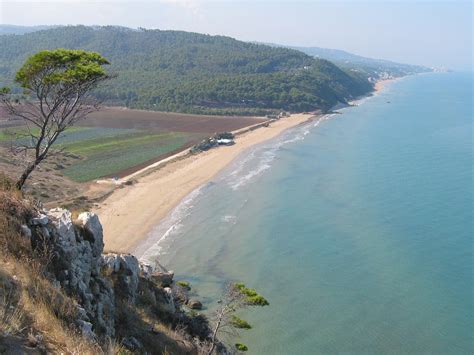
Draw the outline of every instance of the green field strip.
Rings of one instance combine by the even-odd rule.
[[[78,162],[64,170],[63,173],[70,178],[79,182],[83,182],[114,174],[176,150],[183,146],[190,141],[191,136],[181,136],[165,142],[163,140],[159,143],[155,141],[145,145],[133,144],[126,145],[117,150],[107,150],[100,152],[88,157],[84,160]]]
[[[125,150],[136,146],[145,145],[149,143],[156,143],[165,142],[166,140],[189,136],[188,134],[182,133],[173,133],[149,134],[140,132],[128,135],[110,137],[94,139],[85,141],[81,141],[69,144],[65,144],[62,146],[66,151],[86,157],[88,157],[103,151]]]

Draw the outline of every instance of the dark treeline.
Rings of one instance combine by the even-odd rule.
[[[176,31],[136,30],[118,27],[102,27],[68,26],[19,35],[0,35],[0,86],[12,86],[14,74],[28,56],[40,50],[59,48],[81,49],[97,51],[110,60],[112,64],[109,69],[118,76],[95,94],[109,104],[116,104],[136,108],[193,113],[220,114],[263,114],[270,111],[283,110],[298,112],[320,109],[325,110],[338,103],[367,93],[373,88],[365,76],[340,68],[328,61],[314,58],[299,51],[243,42],[227,37],[206,35]]]

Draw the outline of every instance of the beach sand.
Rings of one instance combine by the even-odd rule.
[[[145,239],[150,230],[172,210],[185,197],[194,190],[207,182],[242,153],[245,149],[275,137],[287,129],[303,123],[316,116],[310,114],[295,114],[271,123],[268,127],[262,127],[242,134],[236,137],[235,145],[216,148],[196,155],[192,155],[169,163],[157,170],[151,170],[147,175],[136,178],[136,183],[116,189],[94,212],[98,214],[104,229],[104,236],[105,250],[111,252],[132,252],[139,243]]]
[[[397,80],[399,78],[392,78],[394,79],[389,79],[379,80],[375,83],[374,88],[375,92],[381,91],[386,85],[391,83]]]

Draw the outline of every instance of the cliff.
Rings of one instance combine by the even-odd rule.
[[[162,354],[200,353],[209,338],[210,330],[207,319],[203,316],[194,312],[187,312],[184,305],[188,303],[187,290],[173,281],[173,273],[166,270],[158,264],[153,266],[142,263],[130,254],[103,254],[103,242],[102,227],[97,215],[89,212],[81,213],[75,219],[70,211],[59,208],[46,210],[25,199],[19,193],[2,186],[0,193],[0,352],[11,353],[139,353]]]

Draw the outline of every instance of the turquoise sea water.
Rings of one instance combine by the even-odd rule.
[[[408,77],[391,84],[380,93],[319,123],[314,123],[286,132],[283,136],[248,151],[211,182],[192,194],[161,224],[153,232],[153,244],[143,258],[154,258],[158,253],[162,264],[176,271],[176,278],[189,280],[207,306],[211,307],[222,287],[228,280],[238,280],[258,289],[272,303],[269,307],[253,309],[242,314],[255,328],[242,333],[242,341],[250,347],[250,354],[473,354],[473,221],[472,178],[473,171],[472,128],[472,73],[442,73]]]

